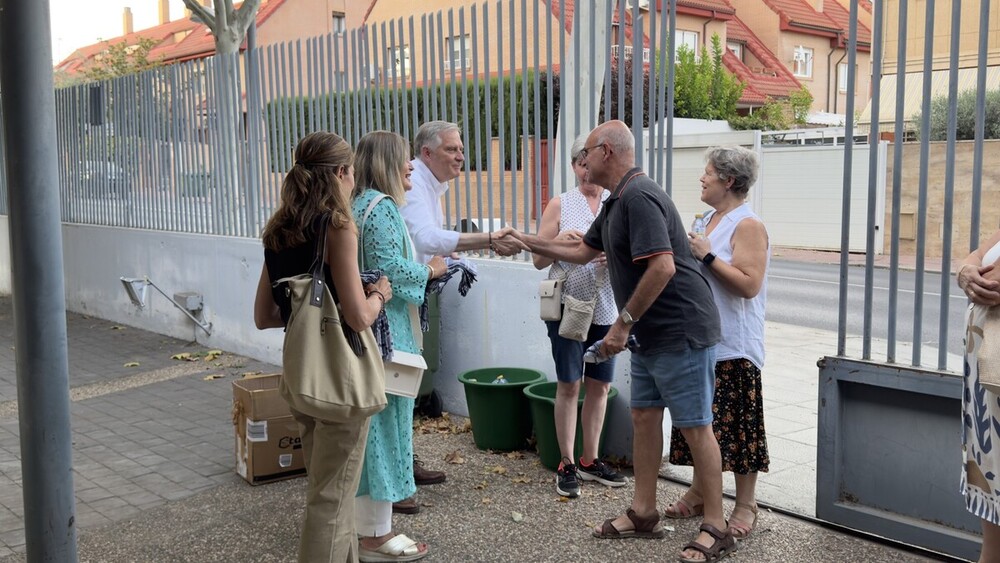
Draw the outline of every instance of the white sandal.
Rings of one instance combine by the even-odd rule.
[[[364,563],[387,563],[416,561],[426,556],[430,550],[420,552],[418,543],[403,534],[399,534],[384,543],[374,550],[367,549],[359,545],[359,560]]]

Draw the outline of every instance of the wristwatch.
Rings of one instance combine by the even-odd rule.
[[[620,317],[623,323],[627,326],[633,325],[636,321],[626,309],[622,309],[621,314],[620,312]]]
[[[711,265],[712,262],[716,259],[716,255],[714,253],[710,252],[709,252],[702,258],[702,262],[706,265]]]

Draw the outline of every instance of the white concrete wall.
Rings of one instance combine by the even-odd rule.
[[[258,331],[253,325],[252,306],[263,260],[260,240],[66,224],[63,233],[67,309],[191,341],[280,365],[283,333],[279,330]],[[461,372],[482,367],[510,366],[539,369],[555,380],[545,326],[538,317],[537,287],[544,273],[521,261],[478,259],[479,279],[464,299],[452,283],[442,296],[441,363],[434,380],[449,412],[467,415],[464,390],[456,378]],[[160,294],[150,288],[144,310],[133,307],[118,278],[147,276],[169,295],[183,291],[195,291],[204,296],[204,318],[212,324],[212,335],[207,335]],[[631,455],[631,426],[628,411],[627,351],[618,361],[615,385],[620,393],[611,410],[605,446],[608,453]],[[0,244],[0,291],[10,293],[9,244]],[[0,238],[9,239],[8,217],[0,215]]]

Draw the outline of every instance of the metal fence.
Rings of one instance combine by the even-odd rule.
[[[62,215],[65,222],[247,237],[256,237],[277,203],[280,185],[297,140],[313,130],[333,130],[353,143],[370,130],[389,129],[411,139],[420,123],[435,118],[459,123],[466,146],[466,168],[446,199],[447,222],[472,228],[503,224],[534,231],[545,199],[573,184],[564,154],[576,133],[607,119],[621,118],[638,130],[650,126],[654,177],[663,184],[669,158],[670,120],[657,122],[656,116],[672,114],[672,68],[651,66],[641,33],[630,34],[629,45],[615,20],[637,30],[645,27],[656,49],[673,54],[671,9],[652,17],[636,4],[576,1],[574,21],[568,21],[566,4],[503,0],[381,22],[346,32],[247,49],[238,61],[219,57],[160,67],[140,74],[60,89],[56,92]],[[588,89],[560,88],[582,66],[584,73],[600,69]],[[237,95],[240,120],[219,113],[225,95]],[[572,123],[558,124],[560,107],[575,107]],[[229,64],[240,66],[232,81],[220,80]],[[643,53],[643,60],[631,63],[631,53]],[[556,129],[567,141],[557,148]],[[6,197],[0,199],[0,212],[5,212]],[[651,75],[644,89],[643,72]],[[639,159],[645,154],[639,138]],[[0,175],[0,193],[7,188]]]

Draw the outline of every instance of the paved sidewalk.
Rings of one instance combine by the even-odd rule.
[[[275,372],[277,367],[227,354],[208,361],[201,346],[76,314],[68,314],[74,444],[74,471],[81,561],[293,561],[304,502],[304,479],[251,487],[234,473],[230,382],[248,372]],[[588,528],[625,509],[633,486],[614,491],[588,485],[581,500],[560,502],[554,492],[553,474],[540,466],[535,455],[507,456],[476,451],[470,433],[418,434],[416,449],[428,466],[448,471],[449,482],[421,490],[422,514],[395,519],[397,530],[430,544],[433,552],[428,561],[551,561],[571,559],[617,561],[672,560],[696,530],[694,521],[671,522],[677,529],[662,541],[609,542],[591,539]],[[762,497],[785,489],[801,494],[795,479],[814,479],[815,454],[809,455],[809,415],[815,425],[815,405],[815,363],[824,334],[801,346],[808,332],[769,328],[769,338],[776,337],[794,358],[788,381],[766,391],[774,441],[774,490],[762,483]],[[922,561],[926,558],[775,513],[763,513],[756,536],[746,542],[732,561]],[[23,516],[10,298],[0,298],[0,561],[24,561]],[[668,481],[659,481],[661,506],[681,496],[684,488]],[[458,450],[466,463],[450,466],[443,459]],[[186,352],[200,358],[196,361],[173,360],[170,356]]]

